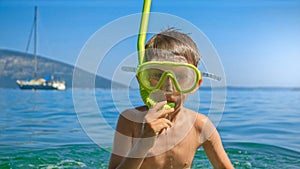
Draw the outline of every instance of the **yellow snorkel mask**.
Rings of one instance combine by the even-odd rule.
[[[137,70],[136,75],[139,81],[139,83],[143,88],[149,92],[161,89],[168,77],[172,82],[176,91],[184,94],[193,92],[201,83],[202,79],[200,71],[194,66],[190,64],[185,63],[167,62],[150,61],[142,64],[138,66]]]

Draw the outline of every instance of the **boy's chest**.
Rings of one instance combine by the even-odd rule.
[[[150,168],[190,168],[196,151],[200,145],[199,146],[198,137],[196,131],[191,129],[188,133],[181,134],[181,135],[170,132],[164,133],[157,138],[154,148],[151,149],[148,154],[148,158],[145,159],[142,168],[147,168],[148,165],[150,165]]]

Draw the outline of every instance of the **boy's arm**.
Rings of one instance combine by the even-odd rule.
[[[153,145],[156,137],[155,135],[156,131],[160,131],[163,129],[171,126],[171,122],[163,117],[167,114],[173,112],[174,110],[173,108],[166,110],[162,110],[161,107],[167,103],[165,102],[161,102],[156,105],[150,110],[148,112],[145,117],[145,123],[144,130],[141,134],[141,138],[133,138],[134,125],[133,122],[125,118],[123,114],[130,113],[129,111],[123,112],[119,118],[115,134],[113,151],[111,157],[109,164],[109,169],[121,168],[128,169],[136,169],[140,168],[149,150]]]
[[[133,113],[129,111],[131,110],[126,110],[128,111],[123,112],[119,117],[114,138],[114,141],[112,153],[110,159],[109,165],[108,169],[117,169],[115,168],[121,169],[119,168],[126,169],[139,169],[142,164],[146,155],[147,155],[148,151],[152,146],[153,140],[145,139],[134,138],[133,136],[133,132],[135,128],[134,123],[125,117],[130,117]],[[136,141],[133,139],[137,139]],[[134,146],[133,142],[135,142]]]
[[[132,113],[130,110],[126,110],[128,111],[123,112],[119,117],[114,138],[114,141],[112,153],[110,159],[109,165],[108,169],[117,169],[115,168],[121,169],[119,168],[126,169],[139,169],[142,164],[144,159],[147,154],[148,150],[153,146],[147,146],[146,144],[148,139],[138,139],[134,145],[133,144],[135,138],[133,136],[134,126],[133,122],[126,118],[131,116],[132,118]]]
[[[210,138],[205,141],[203,145],[205,152],[207,156],[214,168],[227,168],[225,169],[233,168],[233,167],[224,149],[219,135],[217,130],[215,130],[215,131]]]
[[[112,152],[109,164],[109,169],[136,169],[140,168],[148,152],[148,150],[152,147],[153,139],[152,141],[151,139],[149,144],[149,139],[141,139],[137,138],[137,142],[133,145],[134,139],[131,133],[133,130],[134,132],[132,123],[127,119],[121,115],[119,118],[114,139],[113,152]]]
[[[201,119],[202,122],[201,127],[202,131],[201,132],[201,139],[202,145],[207,156],[214,168],[224,168],[229,169],[233,168],[232,164],[225,151],[222,144],[221,139],[218,132],[210,120],[206,117]]]
[[[110,169],[115,168],[120,164],[123,159],[127,154],[130,150],[132,146],[132,128],[132,122],[131,122],[123,116],[127,112],[123,112],[119,117],[116,128],[113,145],[112,153],[110,158],[109,167]]]
[[[119,117],[118,121],[114,138],[114,141],[112,153],[110,158],[109,167],[107,168],[112,169],[120,168],[129,169],[140,168],[141,165],[148,151],[143,148],[145,147],[139,139],[133,146],[133,136],[134,126],[133,122],[127,119],[126,117],[130,117],[131,111],[130,113],[130,110],[122,113]],[[132,158],[134,157],[140,157],[138,158]]]

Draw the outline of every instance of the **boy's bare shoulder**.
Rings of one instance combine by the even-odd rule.
[[[197,118],[197,120],[206,120],[209,118],[205,115],[190,109],[186,108],[184,108],[184,110],[187,114],[188,115],[196,116]]]
[[[209,120],[207,116],[203,114],[199,113],[189,109],[185,108],[185,113],[186,111],[187,115],[192,116],[196,118],[195,121],[194,126],[195,124],[195,127],[199,129],[200,131],[203,127],[208,121]]]
[[[140,107],[129,109],[124,110],[121,114],[121,116],[131,121],[136,122],[142,122],[144,117],[147,112],[148,108],[146,106],[142,106]]]
[[[132,136],[134,130],[137,124],[137,123],[141,123],[143,122],[143,118],[145,114],[144,112],[145,108],[141,107],[137,107],[139,108],[128,109],[123,111],[119,116],[119,117],[116,130],[121,133],[128,136]]]

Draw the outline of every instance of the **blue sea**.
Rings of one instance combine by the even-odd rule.
[[[131,106],[143,105],[138,90],[131,90],[128,98],[128,91],[117,90],[117,97],[113,98],[110,90],[92,90],[76,89],[76,100],[72,90],[60,91],[28,91],[16,89],[0,89],[0,169],[13,168],[43,168],[47,169],[68,168],[107,168],[111,149],[112,134],[120,111]],[[228,88],[226,96],[226,102],[222,116],[217,126],[221,136],[225,149],[235,168],[274,168],[291,169],[300,168],[300,91],[289,88]],[[197,99],[189,99],[186,105],[200,105],[199,112],[208,115],[209,108],[211,103],[211,90],[207,89],[199,90],[200,103]],[[196,153],[192,168],[212,168],[202,148]],[[95,110],[93,106],[96,102],[99,110],[94,113],[87,113]],[[96,119],[101,115],[101,121]],[[77,115],[79,110],[82,115]],[[88,111],[85,115],[83,110]],[[93,100],[89,98],[92,94]]]

